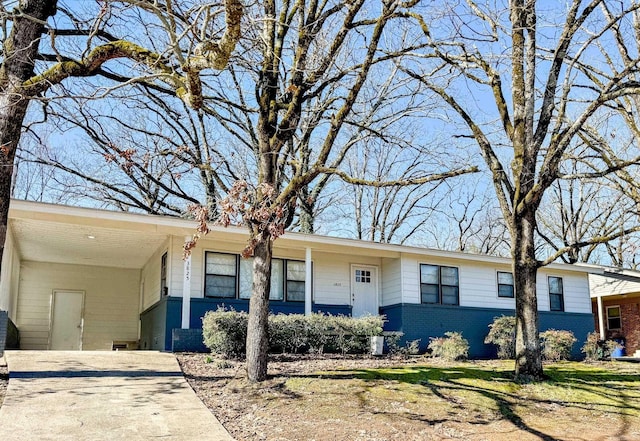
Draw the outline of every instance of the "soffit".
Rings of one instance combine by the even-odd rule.
[[[10,223],[13,236],[22,260],[71,264],[77,264],[140,269],[167,238],[166,234],[100,227],[93,225],[84,225],[28,219],[12,219]]]

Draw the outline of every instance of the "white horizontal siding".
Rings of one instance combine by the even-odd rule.
[[[143,289],[142,310],[145,310],[159,301],[161,297],[161,258],[164,253],[168,251],[169,241],[166,241],[152,256],[143,267],[141,274]],[[168,268],[167,278],[171,273],[171,269]],[[170,265],[170,259],[168,259],[168,265]]]
[[[314,285],[314,302],[319,304],[342,305],[349,305],[351,302],[351,265],[368,265],[377,267],[379,276],[381,264],[381,259],[376,257],[356,256],[352,256],[329,253],[312,253]]]
[[[352,264],[372,265],[381,268],[382,260],[377,257],[344,255],[340,254],[314,252],[312,249],[313,277],[313,288],[314,302],[319,304],[342,305],[350,305],[350,269]],[[214,252],[227,253],[239,255],[242,250],[238,243],[219,241],[221,240],[200,240],[196,248],[192,251],[191,258],[192,275],[191,284],[191,298],[202,298],[204,294],[205,252]],[[181,296],[183,275],[182,246],[184,238],[174,236],[172,240],[170,294],[176,296]],[[305,261],[305,251],[298,249],[289,249],[277,246],[278,240],[274,243],[273,258],[291,259]]]
[[[497,267],[489,264],[485,265],[471,265],[465,261],[465,265],[460,265],[459,275],[460,279],[460,306],[502,309],[508,309],[513,310],[515,307],[515,299],[511,298],[502,298],[498,296],[498,292],[497,275],[498,271],[512,271],[509,267]]]
[[[548,276],[561,277],[563,282],[564,311],[576,313],[592,313],[589,289],[588,274],[581,274],[569,273],[543,268],[538,271],[537,284],[538,309],[541,311],[550,311],[550,302],[548,286]]]
[[[437,258],[425,259],[421,256],[402,255],[403,291],[403,303],[420,303],[419,264],[431,264],[457,267],[459,271],[460,306],[505,309],[513,310],[515,306],[515,299],[498,297],[497,280],[497,271],[504,271],[510,272],[511,268],[507,265],[499,266],[492,263],[485,264],[481,262],[458,261],[454,259],[443,259]],[[590,313],[591,307],[587,274],[555,270],[540,269],[536,281],[537,286],[538,308],[542,311],[549,311],[548,275],[552,275],[563,278],[565,312]]]
[[[83,350],[109,350],[113,340],[138,340],[138,319],[140,270],[133,270],[79,265],[57,264],[27,261],[22,263],[17,316],[17,323],[21,336],[21,348],[26,349],[47,349],[50,327],[50,306],[51,296],[54,290],[85,291],[83,343]]]
[[[589,274],[589,282],[591,289],[591,296],[593,297],[624,294],[636,293],[640,293],[640,282],[636,282],[628,280],[622,280],[611,277]]]
[[[383,258],[381,272],[382,270],[381,306],[397,304],[402,302],[402,284],[401,259]]]
[[[401,259],[402,289],[402,303],[421,303],[419,273],[419,262],[416,256],[402,254]]]

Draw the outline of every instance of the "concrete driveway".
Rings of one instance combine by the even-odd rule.
[[[0,441],[35,440],[146,440],[159,438],[165,440],[233,440],[218,421],[197,397],[183,377],[175,357],[171,354],[146,351],[69,352],[65,351],[6,351],[5,356],[10,374],[6,397],[0,411]]]

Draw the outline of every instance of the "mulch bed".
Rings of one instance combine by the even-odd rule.
[[[258,386],[250,384],[246,379],[244,361],[214,359],[204,354],[175,354],[188,382],[202,401],[213,413],[235,439],[241,441],[275,440],[279,441],[300,440],[331,441],[354,440],[412,440],[401,433],[396,437],[378,437],[363,433],[360,437],[352,431],[349,435],[339,435],[311,436],[311,432],[318,432],[318,428],[327,425],[326,420],[313,414],[302,421],[294,410],[266,408],[271,402],[289,402],[292,398],[284,383],[288,378],[305,376],[313,373],[343,369],[379,368],[398,365],[399,361],[387,358],[376,358],[325,355],[319,356],[308,355],[302,356],[271,356],[269,363],[269,380]],[[360,420],[357,424],[367,424],[371,427],[376,425],[375,420],[366,422]],[[403,364],[411,364],[412,360],[402,360]],[[309,427],[310,432],[306,432],[301,423]]]

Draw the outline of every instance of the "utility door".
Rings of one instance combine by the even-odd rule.
[[[55,350],[82,350],[83,315],[84,297],[84,292],[80,291],[54,291],[52,299],[50,349]]]
[[[378,288],[377,267],[371,266],[352,265],[352,281],[351,285],[352,295],[352,317],[359,317],[365,315],[376,315],[379,313],[378,306]]]

